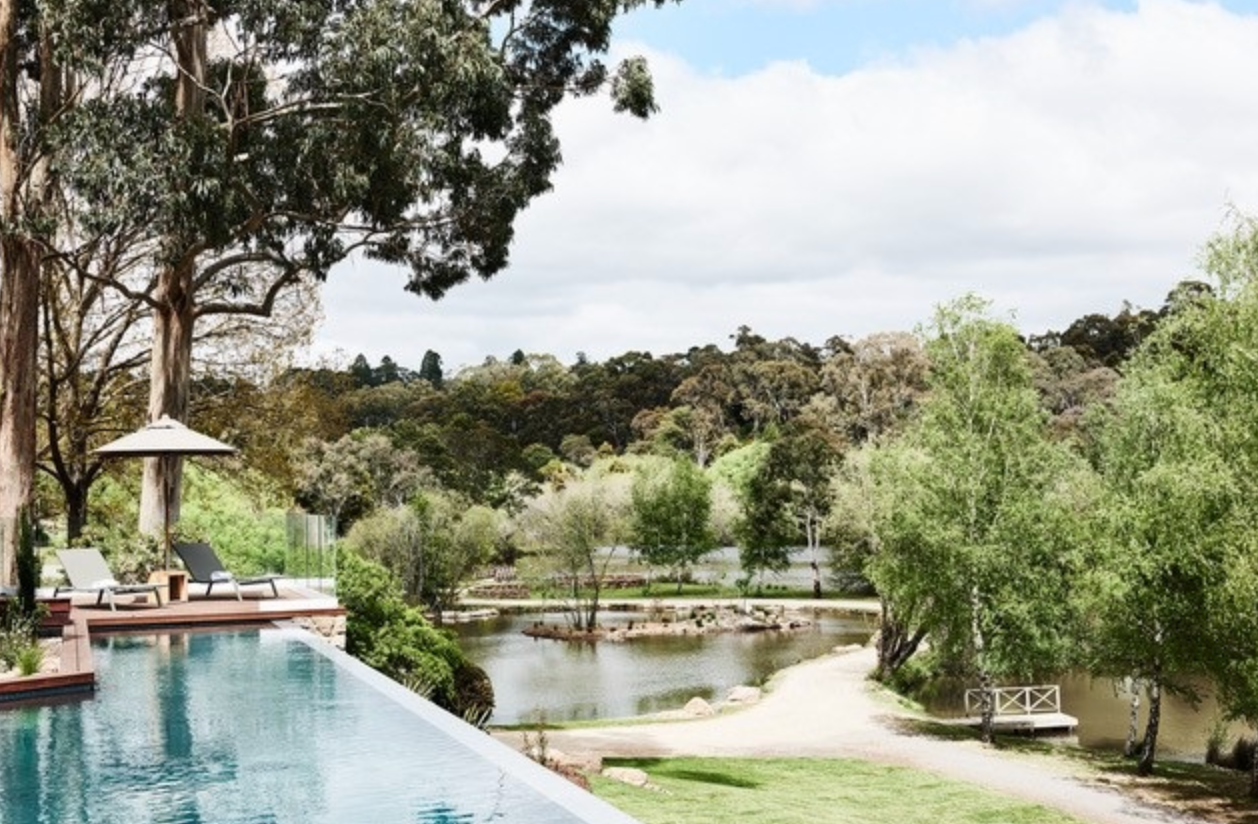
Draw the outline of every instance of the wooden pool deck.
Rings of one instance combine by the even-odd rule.
[[[75,594],[61,636],[59,672],[0,680],[0,704],[18,701],[44,700],[58,696],[89,693],[96,687],[90,642],[92,634],[120,632],[164,632],[232,626],[253,626],[300,618],[339,618],[346,613],[334,597],[289,582],[278,581],[278,597],[272,597],[270,591],[259,588],[242,591],[243,600],[238,601],[232,592],[205,597],[197,592],[187,601],[156,605],[149,603],[145,596],[118,596],[116,610],[111,610],[107,603],[95,604],[96,596],[89,594]]]

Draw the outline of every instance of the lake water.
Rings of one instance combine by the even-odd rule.
[[[531,723],[539,719],[566,721],[621,718],[681,708],[692,696],[714,701],[723,699],[732,685],[760,685],[777,670],[822,655],[840,644],[866,643],[873,629],[872,617],[820,617],[815,629],[794,633],[735,634],[639,639],[624,643],[581,643],[529,638],[522,631],[536,621],[563,624],[562,613],[530,614],[501,617],[454,628],[469,657],[487,670],[495,687],[497,703],[493,724]],[[1078,741],[1088,747],[1121,748],[1126,735],[1129,701],[1110,681],[1079,674],[1068,674],[1047,680],[1061,685],[1062,711],[1079,718]],[[1219,707],[1208,695],[1197,708],[1174,696],[1165,696],[1161,721],[1158,752],[1165,757],[1201,760],[1209,731],[1219,717]],[[943,689],[926,703],[931,711],[943,717],[963,715],[963,688]],[[604,612],[599,620],[607,626],[642,619],[642,613]],[[1229,748],[1236,735],[1247,732],[1242,725],[1231,724],[1225,746]],[[1142,700],[1141,733],[1148,701]]]
[[[722,700],[733,685],[759,685],[777,670],[823,654],[839,645],[867,642],[873,629],[871,617],[820,617],[812,629],[791,632],[721,633],[702,636],[646,638],[625,642],[584,643],[530,638],[522,630],[539,620],[562,625],[562,613],[511,615],[455,627],[460,643],[470,659],[486,669],[495,687],[496,705],[493,724],[531,723],[542,717],[550,721],[564,721],[621,718],[680,708],[696,695],[710,701]],[[643,620],[643,614],[604,612],[599,619],[604,626]]]

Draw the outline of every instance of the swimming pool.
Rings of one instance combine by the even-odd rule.
[[[294,628],[110,637],[92,643],[99,689],[92,699],[0,710],[0,821],[4,824],[104,824],[146,822],[169,824],[508,824],[634,824],[634,820],[416,696],[352,658]]]

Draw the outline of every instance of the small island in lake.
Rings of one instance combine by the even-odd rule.
[[[812,628],[815,624],[811,619],[794,613],[789,614],[782,607],[741,609],[731,606],[686,607],[663,610],[654,607],[641,621],[630,621],[626,624],[606,627],[600,626],[590,631],[576,629],[572,626],[537,622],[522,631],[530,637],[566,640],[623,642],[637,638],[698,635],[732,632],[742,633],[795,631]]]

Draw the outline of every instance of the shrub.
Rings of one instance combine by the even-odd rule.
[[[938,675],[932,663],[923,656],[914,656],[893,672],[886,682],[887,686],[899,694],[909,697],[919,697],[924,690]]]
[[[494,701],[492,684],[484,670],[468,660],[451,636],[433,627],[416,608],[405,603],[399,581],[387,569],[352,552],[343,552],[338,569],[337,596],[347,612],[347,651],[377,670],[423,695],[450,712],[474,723],[484,723],[492,712]]]
[[[28,676],[37,674],[41,669],[44,659],[44,648],[35,640],[17,652],[16,665],[19,675]]]
[[[178,531],[180,540],[199,540],[211,543],[226,567],[239,575],[285,572],[288,543],[285,509],[281,500],[253,475],[230,475],[186,464],[184,492]]]
[[[0,618],[0,669],[9,669],[17,667],[28,649],[33,646],[38,648],[37,633],[43,613],[41,609],[23,609],[17,598],[7,602]]]

